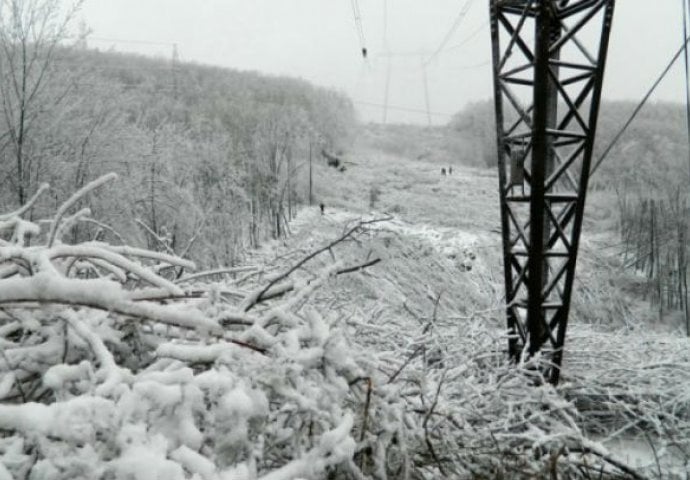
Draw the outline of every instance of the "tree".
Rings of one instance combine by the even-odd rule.
[[[487,167],[495,167],[497,162],[496,140],[495,124],[493,106],[492,102],[488,101],[482,101],[469,104],[462,111],[455,115],[451,121],[451,126],[455,131],[460,133],[467,137],[467,142],[472,146],[473,152],[471,156],[482,159],[482,163]]]
[[[69,24],[84,0],[78,0],[65,7],[63,0],[0,0],[0,154],[5,168],[9,167],[13,190],[19,205],[24,204],[32,189],[31,166],[31,156],[27,151],[34,121],[50,107],[60,103],[67,91],[67,87],[55,97],[49,99],[42,96],[56,70],[52,69],[56,50],[67,37]]]

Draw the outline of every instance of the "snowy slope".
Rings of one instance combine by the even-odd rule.
[[[481,207],[492,178],[481,171],[457,169],[452,178],[438,179],[423,164],[408,161],[408,190],[386,184],[377,212],[335,196],[368,187],[357,182],[373,174],[353,171],[332,191],[323,216],[316,207],[302,209],[290,225],[291,235],[249,253],[245,265],[230,272],[175,278],[165,273],[171,265],[189,270],[193,265],[163,254],[101,244],[63,245],[59,233],[69,231],[68,204],[47,228],[19,221],[21,212],[0,217],[8,234],[0,247],[3,271],[0,281],[0,399],[0,478],[226,479],[367,478],[595,478],[633,478],[662,471],[664,477],[683,471],[682,452],[689,447],[690,357],[685,339],[666,334],[645,335],[575,322],[571,329],[562,384],[557,390],[543,383],[534,359],[516,366],[506,362],[498,236],[488,227],[491,219]],[[655,446],[654,463],[637,461],[612,452],[615,444],[645,437]],[[446,199],[438,209],[433,188],[443,189]],[[29,231],[38,239],[28,248],[21,233]],[[383,212],[403,202],[407,210],[390,215]],[[463,209],[452,202],[467,195]],[[372,160],[370,169],[386,169]]]

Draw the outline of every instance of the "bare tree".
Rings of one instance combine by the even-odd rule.
[[[52,104],[57,104],[66,95],[67,90],[48,100],[41,97],[54,72],[53,66],[56,50],[68,35],[68,27],[84,0],[76,0],[68,4],[62,0],[0,0],[0,127],[0,151],[4,163],[13,163],[11,178],[17,202],[22,206],[31,192],[31,157],[26,151],[33,121]]]

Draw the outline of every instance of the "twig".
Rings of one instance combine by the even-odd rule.
[[[444,370],[438,384],[433,401],[423,422],[423,427],[425,434],[425,442],[433,459],[436,463],[441,474],[446,478],[446,474],[440,460],[435,451],[429,435],[428,422],[438,403],[438,401],[445,377],[447,370]]]
[[[363,412],[362,429],[360,435],[360,442],[363,442],[368,428],[368,421],[372,390],[372,382],[371,377],[366,378],[367,386],[367,393],[364,407]],[[360,460],[360,469],[364,469],[364,455],[361,455]]]
[[[403,364],[389,377],[388,382],[389,383],[393,382],[407,365],[416,357],[419,352],[425,348],[424,345],[421,345],[416,348]]]
[[[133,221],[139,225],[153,238],[171,255],[175,255],[175,253],[165,241],[145,223],[141,219],[137,218]]]
[[[359,271],[370,266],[372,266],[377,264],[381,261],[380,257],[375,259],[371,260],[362,264],[350,267],[346,267],[341,269],[336,272],[336,275],[344,274]]]
[[[113,228],[106,224],[89,217],[82,217],[79,221],[86,223],[90,223],[98,227],[111,233],[120,243],[125,244],[127,243],[121,235]]]
[[[328,250],[347,239],[365,225],[389,220],[391,218],[385,218],[383,219],[376,219],[368,221],[361,221],[351,228],[338,238],[327,245],[311,253],[298,262],[285,272],[277,276],[266,285],[259,293],[254,300],[248,303],[245,307],[245,311],[248,311],[263,299],[263,296],[272,286],[286,278],[303,265],[321,253]]]
[[[252,266],[244,266],[242,267],[236,267],[220,268],[212,270],[200,272],[193,274],[188,275],[184,277],[173,280],[177,284],[187,282],[193,280],[197,280],[208,276],[239,273],[245,272],[256,271],[258,267]]]
[[[76,192],[64,203],[59,208],[52,223],[48,238],[47,246],[51,247],[55,240],[56,234],[62,218],[69,208],[81,199],[84,195],[108,182],[117,179],[117,174],[113,173],[109,173],[89,183]]]
[[[32,198],[24,205],[15,211],[7,214],[0,215],[0,221],[5,221],[10,219],[14,217],[19,217],[25,213],[32,208],[34,204],[40,196],[43,193],[49,189],[49,184],[45,183],[40,185],[40,186]]]
[[[631,478],[638,480],[648,480],[647,477],[643,476],[627,465],[601,452],[586,446],[574,447],[570,448],[570,452],[578,452],[595,455],[623,472]]]

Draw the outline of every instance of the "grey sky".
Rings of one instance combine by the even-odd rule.
[[[177,44],[182,59],[246,70],[302,77],[317,84],[334,87],[349,94],[355,100],[362,120],[380,121],[386,76],[388,59],[380,56],[384,51],[384,30],[390,52],[404,54],[391,58],[389,101],[390,106],[419,111],[390,110],[388,118],[393,121],[426,122],[422,63],[436,50],[467,0],[387,0],[388,22],[384,22],[384,0],[359,0],[368,60],[362,58],[350,0],[87,0],[80,16],[93,31],[91,46],[170,57],[173,43]],[[681,11],[682,0],[617,0],[604,95],[614,99],[640,99],[682,42]],[[441,123],[468,102],[488,98],[491,94],[490,43],[488,31],[488,0],[474,0],[460,26],[447,43],[448,48],[426,66],[430,106],[435,123]],[[684,101],[682,66],[681,61],[653,98],[657,100]],[[150,45],[102,40],[113,39],[160,42],[166,45]]]

